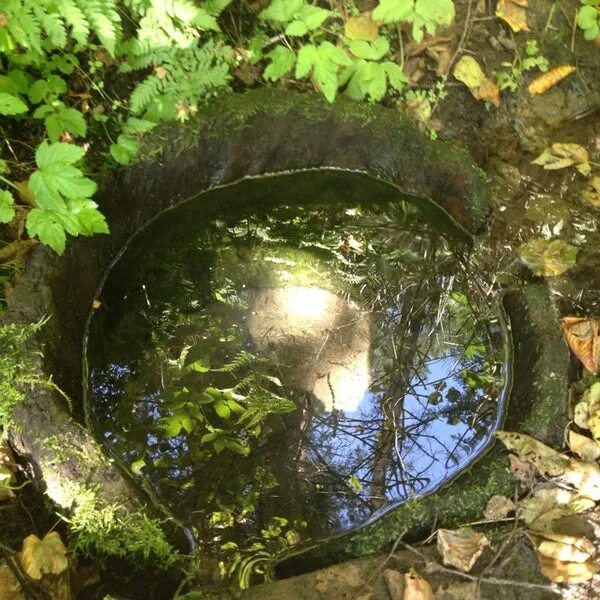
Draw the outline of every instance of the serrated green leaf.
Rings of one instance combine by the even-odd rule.
[[[14,199],[12,195],[9,191],[5,190],[0,190],[0,223],[9,223],[14,218],[15,212],[14,203]]]
[[[308,44],[301,47],[298,54],[296,65],[295,75],[297,79],[301,79],[309,75],[312,69],[318,55],[317,49],[313,44]]]
[[[135,137],[128,134],[120,134],[117,139],[117,143],[110,146],[110,154],[119,164],[128,165],[133,159],[137,153],[139,145]]]
[[[397,90],[400,91],[407,85],[409,80],[399,65],[390,61],[385,61],[382,65],[387,75],[390,85]]]
[[[579,10],[578,17],[578,25],[583,29],[588,29],[596,25],[600,15],[594,7],[590,6],[584,6]]]
[[[390,24],[397,23],[403,21],[411,21],[414,7],[414,0],[380,0],[379,4],[372,13],[372,20]]]
[[[305,2],[304,0],[273,0],[268,7],[259,13],[259,19],[264,20],[269,20],[274,22],[283,23],[291,21],[300,12]]]
[[[0,95],[0,115],[11,116],[26,113],[28,110],[27,104],[18,97],[12,94],[1,92]]]
[[[68,200],[66,203],[67,209],[77,220],[78,229],[74,235],[83,235],[90,236],[96,234],[109,234],[109,229],[104,216],[97,208],[97,204],[89,199],[80,199],[76,200]]]
[[[231,418],[231,411],[229,407],[226,402],[219,398],[213,405],[215,411],[219,417],[228,420]]]
[[[306,35],[309,31],[308,27],[303,21],[299,20],[295,20],[288,24],[285,29],[285,34],[291,36],[296,37],[300,37]]]
[[[51,211],[38,208],[34,208],[27,214],[26,227],[27,231],[30,237],[38,237],[42,243],[52,248],[59,255],[64,252],[66,241],[66,235],[63,227],[57,218],[55,214]]]
[[[206,12],[214,16],[218,16],[222,11],[230,5],[233,0],[205,0],[203,3],[203,7]]]
[[[61,143],[48,144],[47,142],[42,142],[36,150],[36,163],[38,168],[42,169],[63,164],[72,165],[80,161],[85,156],[85,151],[80,147],[73,144]]]
[[[298,15],[298,19],[304,23],[310,32],[321,26],[333,13],[332,11],[313,5],[304,3]]]
[[[201,29],[214,31],[216,32],[220,32],[220,28],[217,22],[216,17],[208,12],[202,8],[198,8],[196,16],[193,20],[193,24],[197,27]]]
[[[266,80],[276,81],[280,79],[292,69],[296,60],[296,55],[294,51],[284,46],[279,45],[266,55],[271,62],[265,69],[263,76]]]
[[[376,40],[372,42],[361,40],[351,40],[348,42],[348,46],[351,52],[358,58],[377,61],[384,57],[388,53],[390,48],[388,40],[384,37],[380,36]]]
[[[83,114],[77,110],[72,108],[68,108],[63,105],[59,105],[54,113],[49,115],[45,119],[45,124],[51,142],[57,142],[63,133],[67,132],[76,137],[84,137],[87,132],[87,126]]]

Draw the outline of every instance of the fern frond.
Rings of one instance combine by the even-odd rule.
[[[116,48],[121,39],[121,35],[122,29],[120,17],[117,11],[117,6],[115,0],[76,0],[78,6],[90,25],[90,29],[94,32],[102,44],[111,55],[115,55]]]
[[[76,42],[81,45],[87,44],[90,33],[90,26],[88,21],[83,13],[74,0],[58,0],[57,7],[68,25],[71,29],[71,35]]]
[[[54,47],[63,49],[67,43],[67,31],[60,14],[53,12],[47,12],[39,5],[34,7],[36,15],[39,20],[46,35]]]
[[[228,373],[232,373],[237,371],[244,367],[248,366],[256,361],[256,357],[252,354],[245,351],[241,351],[236,355],[232,361],[226,364],[222,367],[218,369],[213,369],[213,371]]]
[[[27,2],[23,3],[16,3],[16,9],[13,13],[8,15],[8,30],[11,35],[17,44],[25,48],[30,49],[40,54],[42,53],[41,43],[42,39],[42,28],[39,19],[34,13],[32,6]]]
[[[163,82],[155,75],[150,75],[135,88],[130,97],[130,109],[132,114],[140,114],[148,107],[150,103],[160,95],[163,89]]]

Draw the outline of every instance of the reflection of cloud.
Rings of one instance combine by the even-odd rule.
[[[370,317],[353,302],[347,301],[324,289],[313,287],[282,287],[250,291],[249,305],[250,309],[248,324],[250,334],[259,351],[267,355],[279,365],[284,374],[287,385],[312,394],[327,412],[337,408],[348,412],[355,411],[369,388]]]

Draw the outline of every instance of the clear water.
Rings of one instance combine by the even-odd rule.
[[[230,208],[245,188],[217,191],[163,215],[135,238],[108,274],[91,320],[87,348],[89,417],[96,432],[119,460],[206,544],[213,544],[215,551],[270,538],[290,544],[355,528],[386,507],[434,490],[481,453],[502,416],[503,339],[492,294],[483,278],[469,264],[468,255],[422,219],[413,205],[404,202],[308,197],[302,204],[268,197],[268,186],[258,187],[252,205],[263,209]]]

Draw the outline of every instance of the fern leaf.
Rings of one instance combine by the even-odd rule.
[[[42,29],[38,18],[34,13],[31,6],[25,4],[18,9],[8,20],[8,30],[17,44],[41,54]]]
[[[135,88],[130,97],[130,109],[132,114],[139,114],[143,112],[153,100],[159,96],[163,87],[162,82],[156,75],[150,75]]]
[[[76,0],[79,7],[87,19],[93,31],[107,51],[113,56],[115,56],[116,47],[121,38],[121,29],[120,18],[116,10],[116,5],[114,1],[110,0]]]
[[[43,29],[53,46],[57,48],[64,48],[67,43],[67,35],[66,28],[59,14],[52,12],[46,12],[39,6],[35,7],[36,14],[41,23]]]
[[[90,33],[90,26],[85,16],[74,0],[59,0],[57,5],[60,12],[63,16],[66,22],[71,28],[71,35],[76,42],[81,45],[86,45],[88,41]]]

